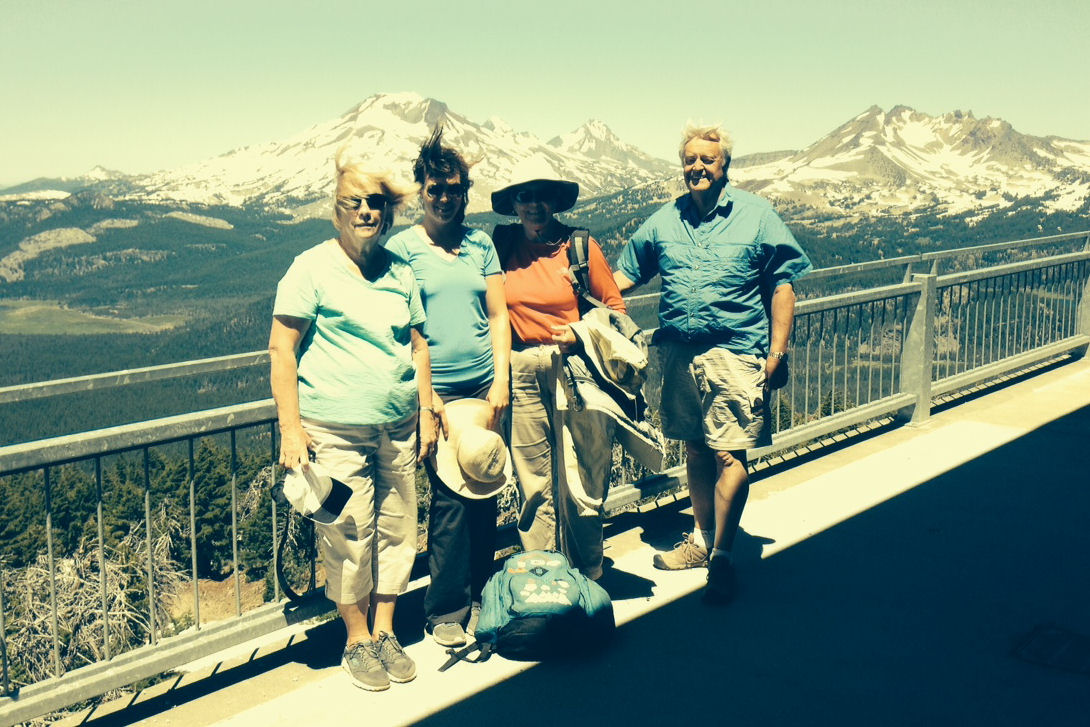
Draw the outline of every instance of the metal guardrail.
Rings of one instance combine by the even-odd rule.
[[[0,484],[22,478],[40,489],[41,522],[26,522],[27,532],[41,530],[46,552],[21,569],[40,568],[46,584],[32,601],[29,589],[13,593],[7,582],[19,575],[6,563],[0,566],[0,681],[7,696],[0,698],[0,725],[10,725],[176,667],[299,618],[301,611],[284,603],[273,578],[272,602],[245,612],[240,596],[243,562],[239,544],[256,538],[269,558],[258,566],[275,569],[281,514],[270,499],[248,507],[241,503],[276,479],[275,409],[268,400],[0,448]],[[947,275],[916,274],[904,283],[798,302],[793,336],[790,381],[773,406],[774,445],[754,452],[755,458],[770,456],[878,417],[920,422],[929,415],[933,397],[1067,353],[1082,354],[1090,343],[1090,250]],[[129,534],[142,550],[128,559],[130,601],[146,605],[146,613],[121,613],[110,581],[118,536],[108,510],[122,490],[143,496]],[[215,537],[229,539],[231,555],[218,571],[235,582],[235,616],[214,624],[203,620],[199,555]],[[71,571],[82,568],[97,584],[93,643],[74,657],[74,635],[61,614]],[[25,654],[11,651],[12,630],[30,609],[49,613],[36,622],[50,675],[28,681]],[[612,486],[606,507],[609,512],[684,481],[683,467]],[[261,363],[263,352],[136,371],[155,378]],[[170,611],[158,607],[165,587],[177,598],[189,587],[192,625],[176,634]],[[157,549],[156,538],[165,527],[157,518],[168,503],[181,510],[181,537],[166,554]],[[70,551],[74,519],[93,544],[83,563]],[[207,442],[226,439],[229,464],[219,471],[205,471],[216,450]],[[57,494],[83,487],[86,501],[57,504]],[[120,384],[119,372],[90,378],[89,387]],[[144,645],[133,648],[117,638],[125,627]],[[174,582],[160,583],[168,566],[176,570]],[[53,393],[79,385],[69,380],[52,388]],[[35,394],[51,391],[50,385],[36,385]],[[218,536],[203,532],[218,521]],[[173,460],[159,453],[173,447]],[[324,600],[309,608],[326,610]],[[120,622],[133,617],[134,627]]]

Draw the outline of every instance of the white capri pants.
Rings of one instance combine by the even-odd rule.
[[[316,459],[332,476],[348,485],[353,491],[338,521],[330,525],[315,524],[326,578],[325,591],[327,598],[338,604],[354,604],[369,597],[372,591],[385,595],[400,595],[407,586],[417,550],[417,513],[415,483],[417,417],[415,413],[401,422],[378,425],[338,425],[303,419],[303,427],[312,440]]]

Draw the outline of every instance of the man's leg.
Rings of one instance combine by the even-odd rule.
[[[716,521],[717,460],[715,452],[702,441],[686,441],[686,471],[694,518],[693,533],[677,544],[673,550],[655,555],[652,563],[657,569],[676,570],[705,566],[713,546]]]
[[[712,546],[713,550],[731,551],[743,511],[748,498],[749,488],[746,453],[742,450],[734,452],[715,452],[717,475],[714,491],[714,512],[715,534]],[[694,499],[694,515],[696,509]]]
[[[696,530],[712,532],[716,529],[716,496],[718,489],[718,474],[719,464],[715,453],[702,441],[689,441],[685,443],[686,457],[686,471]],[[708,548],[713,543],[707,543]]]
[[[715,531],[713,546],[709,553],[707,586],[704,592],[704,600],[709,603],[723,605],[732,601],[736,591],[736,581],[731,552],[743,510],[748,498],[749,489],[745,450],[735,452],[719,451],[715,453],[718,470],[714,495]]]

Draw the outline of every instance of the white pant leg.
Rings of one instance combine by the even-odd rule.
[[[511,352],[512,383],[511,428],[510,444],[513,467],[517,476],[521,505],[518,522],[518,532],[524,550],[556,549],[556,521],[553,486],[552,450],[554,439],[552,416],[556,383],[553,379],[553,358],[558,350],[552,346],[539,346]]]
[[[337,522],[330,524],[315,523],[325,578],[325,596],[337,604],[353,604],[369,596],[373,588],[372,566],[375,526],[373,465],[372,461],[377,433],[373,427],[345,427],[304,420],[303,425],[313,442],[316,462],[323,466],[330,476],[347,484],[352,492]]]
[[[406,590],[417,551],[418,540],[416,484],[417,420],[415,415],[402,422],[383,426],[375,458],[376,471],[375,488],[376,529],[375,588],[377,593],[385,595],[399,595]]]
[[[566,413],[564,429],[565,475],[562,494],[561,533],[562,550],[569,558],[572,564],[593,580],[602,574],[603,549],[603,505],[607,494],[612,465],[612,446],[615,422],[608,414],[592,410],[570,411]]]

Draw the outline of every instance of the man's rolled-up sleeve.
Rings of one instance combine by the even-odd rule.
[[[640,226],[623,249],[617,261],[617,269],[637,285],[642,285],[651,279],[659,272],[658,261],[653,234],[648,221]]]
[[[759,241],[763,260],[761,273],[768,286],[773,289],[784,284],[792,284],[813,269],[810,260],[786,225],[773,210],[769,210],[762,221]]]

